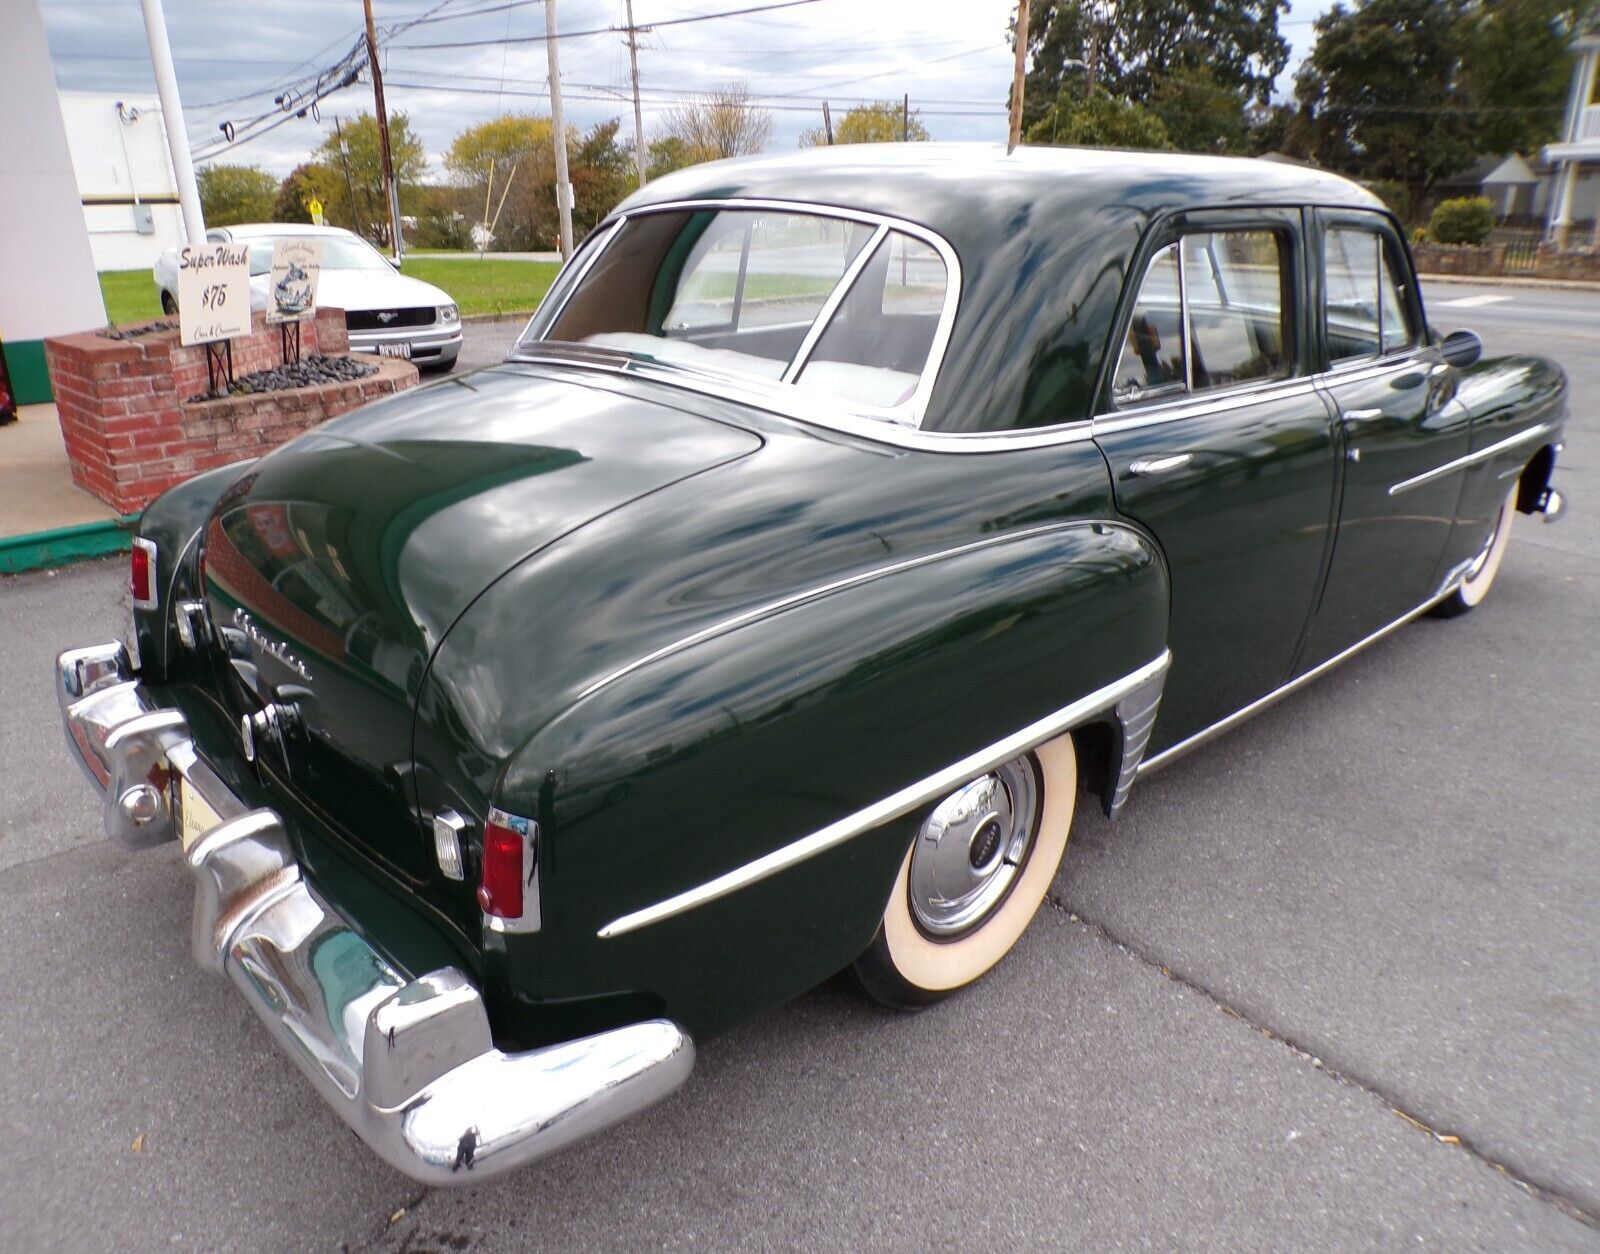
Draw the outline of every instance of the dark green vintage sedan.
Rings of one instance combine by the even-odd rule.
[[[61,655],[57,689],[74,750],[104,798],[107,832],[130,849],[176,840],[195,881],[194,957],[231,980],[327,1102],[393,1165],[428,1183],[470,1182],[535,1159],[662,1098],[690,1073],[694,1044],[852,966],[868,993],[898,1008],[922,1005],[976,980],[1015,945],[1057,872],[1078,804],[1121,810],[1136,780],[1420,614],[1468,611],[1491,587],[1516,513],[1561,513],[1550,481],[1567,409],[1563,373],[1535,357],[1486,361],[1470,332],[1439,339],[1428,326],[1404,237],[1380,203],[1348,181],[1286,164],[1115,152],[886,144],[712,164],[666,177],[630,198],[583,244],[505,364],[368,405],[252,463],[202,475],[148,508],[133,554],[134,640]]]

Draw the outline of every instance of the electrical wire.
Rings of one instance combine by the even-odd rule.
[[[395,45],[396,50],[449,49],[498,45],[502,43],[547,43],[550,39],[565,40],[605,34],[623,33],[626,28],[610,26],[574,31],[562,31],[554,36],[544,35],[519,36],[512,40],[488,39]],[[742,16],[749,14],[819,3],[824,0],[777,0],[777,2],[684,17],[664,19],[646,24],[636,24],[636,29],[651,29]]]

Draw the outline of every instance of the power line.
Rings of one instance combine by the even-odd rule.
[[[414,50],[467,48],[508,43],[543,43],[553,39],[572,39],[597,35],[623,33],[623,28],[611,26],[577,31],[561,32],[553,36],[547,35],[518,36],[513,39],[478,39],[474,40],[394,45],[396,49]],[[742,16],[748,14],[796,7],[822,2],[822,0],[777,0],[777,2],[751,6],[744,8],[661,20],[639,26],[640,31],[649,31],[664,27]]]

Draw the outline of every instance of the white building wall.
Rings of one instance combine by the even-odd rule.
[[[60,92],[60,102],[96,270],[149,269],[164,249],[182,245],[181,213],[157,97],[87,92]]]

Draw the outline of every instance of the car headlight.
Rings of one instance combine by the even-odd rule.
[[[459,321],[459,312],[457,304],[447,304],[439,308],[438,313],[439,321],[443,323],[454,323]]]

